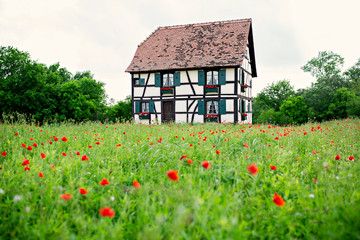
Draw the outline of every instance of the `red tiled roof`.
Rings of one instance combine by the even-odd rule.
[[[136,72],[160,70],[195,68],[212,67],[219,66],[223,67],[230,66],[237,66],[241,65],[245,54],[247,41],[249,37],[251,24],[251,19],[224,21],[174,26],[160,27],[138,46],[134,58],[126,70],[126,72]]]

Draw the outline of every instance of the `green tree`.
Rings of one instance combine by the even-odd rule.
[[[358,97],[356,97],[354,92],[350,91],[346,88],[341,88],[336,91],[336,92],[329,106],[327,114],[328,114],[328,118],[343,118],[347,117],[349,112],[352,113],[352,108],[356,108],[356,104],[354,105],[356,102],[352,101],[358,99]]]
[[[290,97],[286,100],[283,103],[280,108],[280,110],[281,114],[288,117],[288,123],[303,123],[307,121],[307,107],[303,100],[304,100],[304,98],[300,96],[296,96],[298,97]]]
[[[118,120],[121,121],[130,121],[132,118],[131,99],[131,97],[129,96],[127,97],[126,97],[125,101],[119,101],[116,105],[109,107],[108,112],[108,119],[114,122]]]

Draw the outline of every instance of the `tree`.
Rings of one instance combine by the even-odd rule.
[[[129,96],[127,97],[126,97],[125,101],[119,101],[116,105],[109,107],[108,112],[108,119],[114,122],[118,120],[121,121],[130,121],[132,118],[131,99],[131,97]]]
[[[280,108],[280,112],[284,115],[288,117],[289,124],[290,123],[303,123],[307,121],[307,107],[303,100],[304,100],[304,98],[300,96],[296,96],[298,97],[290,97],[286,100],[283,103]]]
[[[344,73],[345,78],[346,78],[349,83],[349,89],[351,89],[358,95],[360,95],[360,57],[355,64],[355,65],[350,68],[346,71]]]
[[[328,118],[343,118],[347,117],[349,112],[352,112],[351,108],[355,107],[356,109],[356,106],[350,106],[354,104],[355,103],[351,100],[357,99],[354,93],[350,91],[349,92],[347,88],[341,88],[336,91],[336,92],[329,106],[327,114],[328,114]]]

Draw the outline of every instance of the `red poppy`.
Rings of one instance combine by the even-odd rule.
[[[30,165],[30,164],[29,160],[27,160],[25,159],[21,165],[23,166]]]
[[[105,207],[99,210],[99,214],[104,217],[109,217],[111,218],[115,216],[115,211],[113,210],[109,207]]]
[[[95,144],[100,145],[100,142],[96,142]]]
[[[15,135],[16,136],[19,134],[16,132]]]
[[[275,171],[277,170],[275,166],[270,165],[270,168]]]
[[[187,157],[187,153],[186,155],[182,155],[180,158],[180,160],[188,158]]]
[[[275,193],[273,198],[273,202],[278,206],[281,207],[285,206],[285,202],[281,196],[276,193]]]
[[[314,154],[316,154],[316,151],[314,150],[311,152]]]
[[[79,190],[80,194],[85,195],[89,192],[87,190],[83,188],[79,188]]]
[[[341,158],[338,154],[335,158],[335,160],[340,160]]]
[[[27,150],[32,151],[32,147],[30,145],[29,147],[28,145]]]
[[[136,180],[133,181],[133,185],[136,189],[140,189],[141,188],[140,183]]]
[[[178,171],[174,170],[169,170],[168,172],[167,170],[167,175],[169,179],[173,181],[177,181],[179,180]]]
[[[27,166],[25,166],[24,171],[29,171],[31,169]]]
[[[317,183],[317,179],[315,177],[313,180],[315,184]]]
[[[54,165],[50,165],[51,169],[52,168],[56,167]]]
[[[216,150],[216,154],[219,155],[220,153],[220,151],[218,150]]]
[[[258,173],[259,169],[258,168],[255,164],[250,164],[247,168],[250,174],[252,174],[254,176]]]
[[[117,147],[121,146],[121,144],[116,144]]]
[[[209,162],[207,161],[203,161],[202,164],[202,166],[206,169],[210,168],[211,166]]]
[[[348,157],[350,161],[354,161],[354,157],[352,156],[350,156]]]
[[[61,200],[62,199],[66,201],[70,200],[72,198],[71,194],[66,194],[68,193],[64,194],[61,196]]]
[[[247,143],[244,143],[244,147],[247,148],[249,147]]]
[[[67,142],[68,140],[65,136],[61,138],[62,141]]]
[[[34,148],[35,147],[38,147],[38,144],[37,143],[33,143]]]
[[[68,155],[64,152],[62,152],[63,157],[64,156],[66,156]]]
[[[78,152],[77,150],[76,155],[78,155],[79,157],[80,153],[79,150]]]
[[[0,154],[5,157],[7,155],[7,151],[6,153],[5,151]]]
[[[39,172],[39,177],[43,178],[44,176],[42,172]]]
[[[100,185],[105,186],[103,185],[108,185],[111,183],[106,179],[102,179],[102,182],[101,180]]]
[[[279,140],[279,137],[275,137],[275,140]]]
[[[22,147],[26,148],[26,145],[25,144],[21,144]]]
[[[82,161],[86,160],[87,161],[90,159],[86,156],[88,155],[83,155],[81,158]]]
[[[193,164],[193,161],[191,159],[187,159],[187,163],[189,164]]]
[[[46,155],[43,153],[41,153],[41,158],[44,159],[46,158]]]

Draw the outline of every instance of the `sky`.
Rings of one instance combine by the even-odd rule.
[[[300,68],[317,55],[319,51],[332,51],[345,58],[344,71],[355,64],[360,55],[360,13],[360,1],[356,0],[304,0],[300,1],[290,0],[174,0],[60,0],[0,0],[0,45],[15,47],[30,54],[32,59],[48,66],[58,62],[72,73],[90,70],[94,75],[95,79],[104,83],[107,97],[116,101],[123,100],[131,93],[131,77],[125,70],[132,60],[138,45],[160,26],[167,26],[248,18],[252,18],[255,53],[258,77],[253,80],[253,96],[272,83],[286,78],[296,89],[309,87],[316,80],[308,73],[304,73]]]

